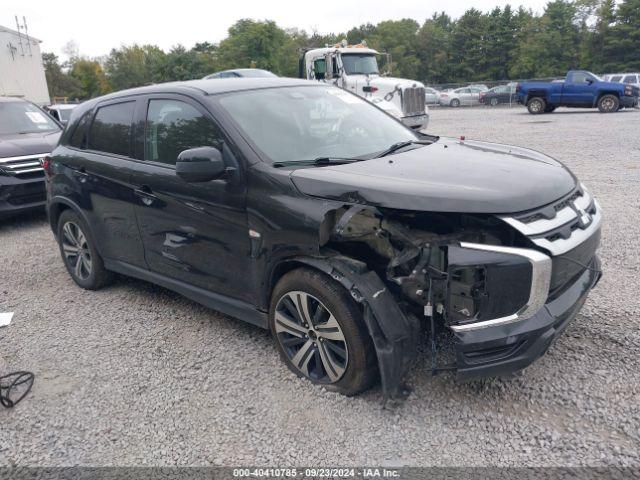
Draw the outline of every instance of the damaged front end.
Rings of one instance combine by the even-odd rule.
[[[576,284],[565,291],[556,305],[547,304],[553,259],[533,247],[529,239],[493,215],[415,212],[360,205],[354,205],[327,212],[321,231],[321,259],[308,259],[304,261],[324,271],[342,284],[363,307],[364,318],[376,348],[384,396],[388,399],[402,398],[409,392],[402,380],[416,357],[421,328],[428,331],[431,342],[431,371],[455,370],[461,378],[501,375],[521,370],[545,352],[553,339],[580,308],[589,290],[597,281],[597,258],[594,254],[594,268],[583,271]],[[452,362],[439,366],[435,354],[444,346],[437,344],[448,339],[453,347]]]

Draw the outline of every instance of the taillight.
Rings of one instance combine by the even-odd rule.
[[[41,159],[41,164],[45,173],[45,175],[50,176],[51,160],[50,156],[46,156]]]

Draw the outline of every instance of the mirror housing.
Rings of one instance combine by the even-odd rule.
[[[325,79],[330,81],[333,77],[333,63],[334,59],[333,57],[333,53],[329,52],[324,54],[325,64]]]
[[[220,151],[213,147],[200,147],[186,150],[181,152],[178,156],[176,164],[176,174],[181,178],[187,182],[193,183],[210,181],[221,177],[226,171],[226,167]]]

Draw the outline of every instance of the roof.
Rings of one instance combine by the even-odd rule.
[[[26,41],[27,35],[23,32],[19,32],[17,31],[0,25],[0,31],[2,31],[10,33],[16,35],[14,36],[19,36]],[[29,34],[29,39],[39,43],[42,43],[42,41],[30,35]]]
[[[328,47],[324,47],[311,49],[304,53],[321,53],[338,51],[342,54],[351,54],[349,53],[358,54],[379,54],[379,52],[373,49],[365,47],[358,46],[344,47],[339,47],[332,46]]]
[[[279,77],[240,77],[236,78],[205,79],[162,83],[115,92],[98,98],[103,99],[116,98],[128,95],[156,93],[185,92],[189,91],[209,95],[222,94],[237,91],[242,91],[266,88],[271,88],[301,86],[316,86],[321,84],[318,82],[298,79]]]
[[[79,104],[77,103],[75,104],[57,104],[49,105],[47,108],[51,110],[53,109],[64,110],[70,110],[76,108]]]

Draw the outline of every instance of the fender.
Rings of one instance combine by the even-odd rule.
[[[81,207],[68,198],[60,196],[55,196],[48,200],[46,209],[49,223],[55,237],[57,237],[57,230],[53,223],[52,212],[52,208],[59,204],[65,205],[71,209],[82,218],[82,219],[90,230],[91,228],[91,223]],[[103,252],[101,250],[100,242],[96,242],[96,247],[100,255],[103,256]]]
[[[416,357],[419,327],[419,320],[412,315],[406,315],[400,308],[396,300],[376,273],[367,269],[364,263],[348,257],[337,255],[325,258],[296,257],[291,260],[308,265],[322,271],[344,286],[354,299],[363,306],[364,320],[375,347],[381,379],[384,400],[400,400],[409,396],[410,390],[402,381]]]

